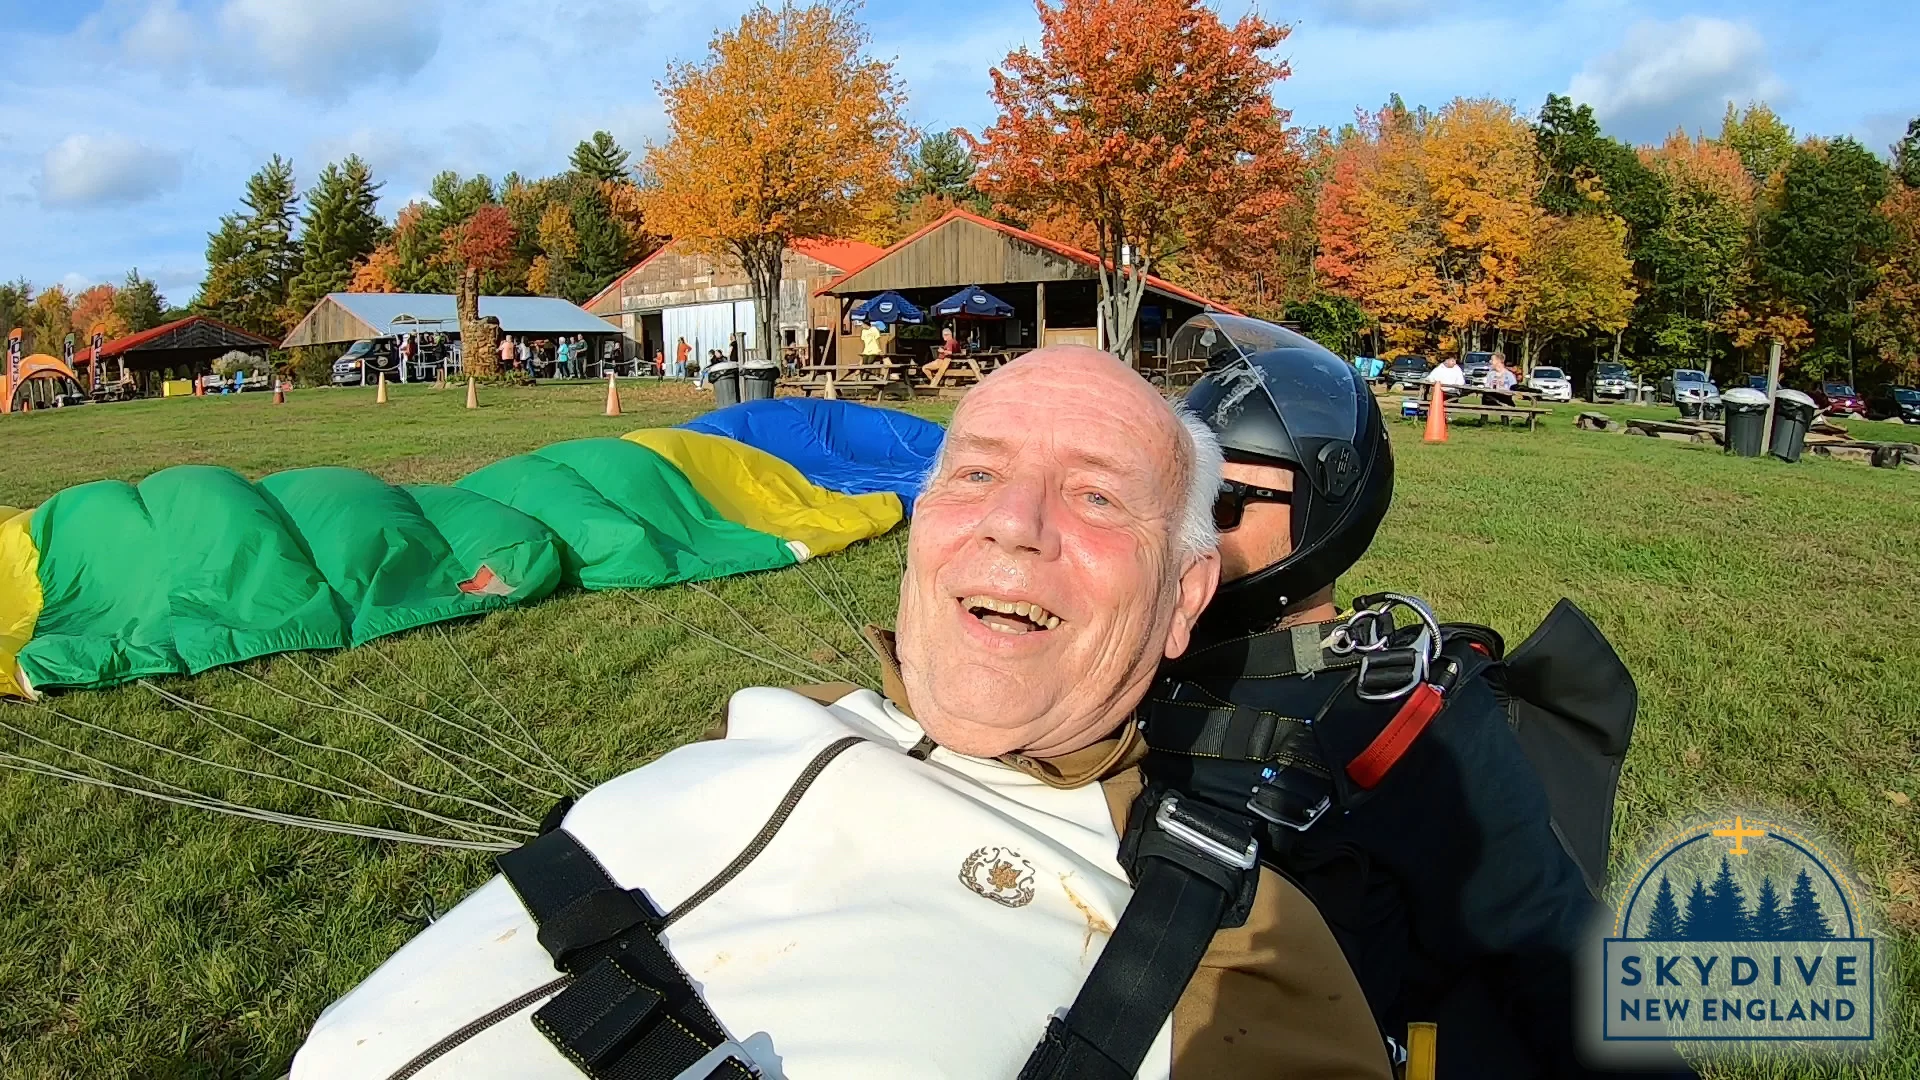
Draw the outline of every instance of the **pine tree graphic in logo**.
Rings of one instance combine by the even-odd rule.
[[[1683,829],[1649,855],[1629,883],[1604,950],[1604,1039],[1626,1041],[1823,1043],[1872,1041],[1876,1036],[1875,939],[1866,933],[1855,888],[1811,840],[1794,828],[1751,819],[1744,814]]]

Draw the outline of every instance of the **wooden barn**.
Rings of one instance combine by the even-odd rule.
[[[678,243],[669,243],[626,272],[585,305],[587,310],[619,326],[633,355],[651,358],[657,353],[670,354],[684,338],[695,357],[704,357],[711,349],[727,350],[737,334],[745,349],[757,349],[757,321],[748,277],[736,261],[699,254]],[[785,255],[780,299],[781,348],[808,349],[816,337],[824,341],[837,316],[837,306],[831,299],[816,299],[816,290],[851,267],[881,255],[881,249],[855,240],[795,241]]]

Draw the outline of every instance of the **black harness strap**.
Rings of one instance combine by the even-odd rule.
[[[519,849],[498,856],[496,864],[538,926],[538,940],[572,981],[532,1015],[535,1026],[578,1067],[596,1080],[750,1080],[757,1074],[749,1063],[727,1051],[728,1035],[659,938],[659,932],[738,875],[768,844],[826,765],[863,739],[852,735],[830,744],[811,760],[767,821],[738,857],[670,914],[661,913],[640,889],[624,889],[552,815],[547,831]],[[699,1066],[697,1078],[687,1072]]]
[[[1202,960],[1217,929],[1244,924],[1258,883],[1257,849],[1249,824],[1204,805],[1148,788],[1134,805],[1121,858],[1136,871],[1133,896],[1066,1016],[1051,1018],[1042,1040],[1019,1075],[1020,1080],[1131,1080]]]

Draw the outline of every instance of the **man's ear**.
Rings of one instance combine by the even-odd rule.
[[[1217,550],[1211,549],[1192,559],[1181,573],[1178,583],[1178,594],[1164,649],[1164,656],[1169,659],[1177,658],[1185,652],[1190,641],[1192,628],[1211,600],[1218,584],[1221,564]]]

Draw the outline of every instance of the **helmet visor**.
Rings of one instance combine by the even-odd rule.
[[[1250,318],[1205,314],[1188,321],[1175,336],[1171,357],[1176,361],[1205,359],[1208,374],[1195,384],[1185,399],[1189,408],[1215,431],[1228,432],[1242,409],[1270,408],[1291,440],[1355,440],[1362,414],[1355,401],[1355,373],[1335,355],[1317,343],[1279,326]]]

